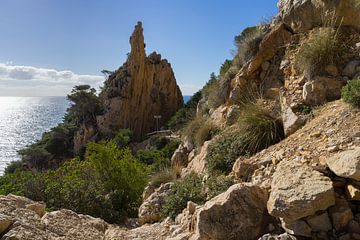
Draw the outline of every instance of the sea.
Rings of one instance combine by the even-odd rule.
[[[18,150],[19,150],[35,142],[40,139],[43,133],[54,127],[62,121],[67,108],[69,107],[69,103],[66,97],[0,97],[0,175],[2,175],[6,166],[11,162],[19,159]],[[187,102],[192,96],[184,96],[184,102]]]

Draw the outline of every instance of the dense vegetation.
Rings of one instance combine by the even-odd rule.
[[[360,78],[355,79],[351,80],[350,80],[347,85],[343,87],[342,92],[342,97],[344,100],[345,101],[351,104],[356,107],[360,108]]]

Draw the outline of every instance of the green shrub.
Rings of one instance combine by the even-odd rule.
[[[190,142],[194,144],[198,147],[201,147],[205,141],[209,140],[216,134],[218,129],[217,128],[215,124],[209,119],[210,120],[205,120],[205,118],[200,116],[195,117],[191,122],[190,121],[184,130],[183,135],[185,135]]]
[[[166,168],[170,166],[170,160],[168,157],[164,156],[163,152],[160,150],[152,149],[149,149],[145,150],[141,150],[137,151],[136,156],[139,160],[141,162],[147,165],[151,165],[152,170],[156,172],[162,170],[160,169]]]
[[[239,156],[247,154],[243,150],[242,146],[243,144],[243,140],[238,129],[235,127],[230,127],[219,134],[219,136],[213,141],[212,141],[208,147],[208,152],[206,156],[206,160],[208,164],[208,169],[210,173],[214,174],[219,173],[223,174],[227,174],[231,172],[233,164]]]
[[[17,170],[23,170],[24,168],[24,162],[22,160],[18,160],[16,161],[10,162],[6,167],[4,172],[6,173],[4,174],[8,174],[13,173]]]
[[[360,107],[360,78],[357,79],[351,80],[350,80],[347,85],[343,87],[342,92],[342,98],[343,98],[345,102],[347,102],[356,107]]]
[[[216,196],[224,192],[231,186],[234,184],[234,181],[229,177],[222,175],[214,175],[207,179],[205,186],[206,187],[207,199],[207,200],[211,199]]]
[[[120,129],[116,134],[114,138],[112,140],[117,146],[119,148],[123,148],[128,146],[128,145],[131,141],[133,134],[133,132],[129,129]]]
[[[211,173],[218,173],[227,174],[231,172],[233,164],[239,156],[250,156],[278,142],[284,138],[284,132],[282,122],[279,118],[275,117],[267,110],[254,103],[250,102],[241,106],[241,111],[237,126],[232,126],[220,133],[218,138],[209,145],[206,160],[208,164],[208,168]]]
[[[313,30],[305,41],[299,48],[295,58],[296,65],[300,71],[305,71],[311,75],[321,73],[323,72],[324,67],[330,64],[336,64],[339,60],[343,52],[343,48],[339,42],[339,36],[338,30],[331,27],[326,27],[322,28],[318,28]]]
[[[205,194],[203,190],[203,185],[201,177],[194,173],[188,175],[183,179],[175,182],[169,194],[166,198],[164,206],[162,210],[164,216],[169,216],[175,218],[187,205],[187,201],[191,201],[198,204],[202,204],[205,202],[206,198]]]

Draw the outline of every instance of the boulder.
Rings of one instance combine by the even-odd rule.
[[[341,177],[354,179],[355,180],[360,181],[360,147],[357,147],[357,148],[337,153],[331,157],[327,158],[326,162],[330,169],[337,175]]]
[[[220,240],[225,239],[232,239],[232,238],[249,240],[256,239],[261,236],[265,218],[267,217],[266,208],[266,203],[268,196],[267,191],[259,187],[259,186],[247,183],[233,185],[225,192],[212,199],[197,211],[195,227],[195,234],[191,239],[195,240],[212,239],[216,239]]]
[[[326,103],[326,102],[335,100],[340,98],[341,96],[341,90],[344,84],[344,82],[336,79],[324,77],[316,77],[314,80],[307,82],[303,85],[303,91],[302,96],[305,103],[312,106],[320,105]]]
[[[332,181],[327,177],[308,166],[295,161],[286,161],[284,160],[278,164],[271,183],[271,191],[267,206],[269,212],[272,216],[283,218],[286,223],[290,223],[307,216],[314,215],[317,211],[326,209],[335,204],[334,190],[332,185]]]
[[[308,217],[306,220],[306,221],[311,228],[312,231],[317,232],[322,232],[320,231],[326,232],[331,230],[332,228],[332,226],[328,213],[326,212],[320,214]]]
[[[360,190],[358,186],[352,184],[348,184],[346,188],[348,196],[351,200],[355,200],[360,201]]]
[[[36,202],[36,203],[27,204],[25,208],[33,211],[40,217],[44,216],[46,212],[46,205],[43,203]]]
[[[283,123],[284,128],[285,136],[288,136],[292,134],[300,128],[305,124],[305,120],[302,117],[295,114],[291,107],[289,105],[286,98],[281,94],[280,97],[281,111],[281,115]]]
[[[0,235],[2,235],[5,231],[9,229],[9,228],[13,223],[14,222],[10,217],[3,214],[0,214]]]
[[[329,212],[333,225],[334,228],[338,231],[344,229],[347,225],[354,217],[352,212],[346,200],[342,199],[336,199],[336,205],[330,208],[329,207]]]
[[[89,240],[94,240],[103,239],[106,230],[108,226],[106,222],[98,218],[94,218],[90,216],[82,215],[69,210],[62,209],[62,210],[51,212],[46,213],[42,219],[42,222],[45,224],[46,230],[60,236],[62,236],[66,239]]]
[[[347,77],[352,78],[356,75],[357,71],[357,67],[360,65],[360,61],[358,60],[354,60],[352,61],[351,61],[347,64],[343,70],[342,75]]]
[[[161,212],[162,208],[165,203],[165,199],[171,189],[172,183],[165,183],[167,184],[163,184],[143,202],[139,209],[139,223],[142,225],[146,223],[151,223],[159,221],[161,218]]]
[[[172,158],[171,159],[171,164],[174,166],[186,167],[188,163],[188,156],[189,152],[187,148],[182,144],[180,144],[178,148],[177,148],[173,154]]]
[[[282,222],[282,228],[287,232],[290,234],[297,236],[306,237],[311,237],[311,230],[312,230],[306,222],[302,220],[298,220],[291,223],[287,223],[283,221]]]

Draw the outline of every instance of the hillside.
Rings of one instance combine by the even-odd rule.
[[[57,210],[45,212],[46,204],[10,194],[0,198],[0,233],[3,239],[140,239],[188,240],[243,239],[248,240],[293,239],[360,239],[360,18],[360,3],[355,0],[326,0],[316,1],[278,0],[279,13],[271,21],[247,28],[235,38],[236,52],[233,59],[224,61],[218,75],[212,74],[208,83],[180,109],[179,93],[170,67],[165,71],[157,71],[153,64],[162,69],[170,66],[155,53],[145,58],[141,24],[137,25],[130,40],[133,49],[139,50],[130,54],[127,62],[107,80],[109,87],[100,94],[100,98],[105,98],[106,108],[95,120],[100,137],[113,127],[121,130],[103,141],[91,141],[87,145],[82,159],[66,160],[64,164],[54,170],[23,177],[27,185],[43,194],[33,194]],[[122,81],[124,68],[129,70],[133,79],[147,79],[157,76],[164,81],[171,79],[168,88],[171,100],[161,99],[162,94],[154,90],[144,96],[130,87],[125,90],[115,84]],[[140,119],[149,119],[157,111],[163,110],[171,102],[167,117],[168,123],[162,122],[170,131],[139,141],[144,129],[151,131],[153,126],[132,127]],[[142,96],[153,99],[154,107],[136,107]],[[25,190],[17,184],[11,185],[4,179],[0,189]],[[139,110],[133,120],[128,114],[120,115],[118,109],[132,113],[134,108]],[[158,85],[156,81],[149,81],[146,90]],[[129,132],[128,127],[134,131],[135,137],[131,142]],[[84,214],[108,219],[110,223]],[[131,68],[134,59],[141,63]],[[79,137],[86,140],[80,145],[95,139]],[[113,91],[122,93],[113,97]],[[81,129],[89,126],[82,122]],[[62,188],[59,194],[55,188]],[[57,202],[58,198],[67,202]],[[153,98],[153,92],[159,93]],[[28,191],[26,196],[32,198]]]

